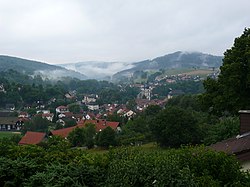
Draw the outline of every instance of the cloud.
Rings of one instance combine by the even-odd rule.
[[[91,79],[102,79],[107,77],[111,77],[111,76],[119,71],[120,71],[131,68],[134,66],[130,63],[122,62],[97,62],[91,61],[93,62],[81,62],[74,64],[64,64],[60,66],[64,67],[67,68],[67,69],[82,73]]]
[[[188,1],[184,0],[168,1],[164,0],[107,0],[103,1],[97,0],[55,0],[51,1],[47,0],[40,1],[34,0],[25,0],[21,1],[17,0],[0,0],[0,26],[1,30],[0,39],[0,53],[32,59],[44,61],[50,63],[62,63],[93,60],[96,61],[138,61],[154,57],[181,50],[188,51],[200,51],[217,55],[222,55],[224,51],[232,45],[234,38],[242,34],[244,28],[250,26],[249,0],[228,1],[228,0],[213,1],[205,0],[201,1],[193,0]]]

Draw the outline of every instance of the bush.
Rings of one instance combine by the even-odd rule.
[[[138,148],[124,148],[111,151],[109,155],[110,165],[109,163],[108,177],[106,183],[109,186],[184,186],[226,186],[231,185],[240,186],[244,186],[248,185],[250,181],[248,176],[244,173],[240,171],[241,166],[240,165],[233,156],[228,156],[225,154],[212,151],[202,147],[194,148],[187,147],[176,150],[175,149],[148,151]]]
[[[52,141],[51,143],[55,149],[50,149],[37,146],[19,146],[11,145],[6,147],[6,154],[0,156],[0,186],[96,186],[108,186],[133,186],[137,187],[144,186],[250,186],[250,179],[249,174],[240,171],[240,165],[233,156],[228,156],[223,153],[218,153],[203,147],[185,147],[178,149],[145,149],[141,147],[131,147],[111,149],[108,154],[104,153],[101,154],[89,153],[79,148],[65,148],[63,151],[59,142],[57,149],[56,144]]]

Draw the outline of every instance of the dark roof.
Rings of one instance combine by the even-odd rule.
[[[246,134],[235,136],[237,137],[230,138],[226,140],[219,142],[216,143],[210,146],[213,149],[217,151],[222,151],[228,154],[236,154],[236,155],[250,150],[250,133],[244,133]]]
[[[51,134],[54,135],[60,136],[64,138],[68,136],[70,132],[74,130],[77,126],[72,126],[74,127],[70,127],[56,130],[51,131]]]
[[[62,114],[66,116],[64,117],[68,117],[68,118],[73,116],[74,115],[73,112],[66,112]]]
[[[12,115],[14,113],[12,112],[1,111],[0,113],[0,117],[7,117]]]
[[[39,132],[35,132],[27,131],[26,133],[19,142],[19,145],[33,144],[37,144],[39,143],[45,138],[46,134],[46,133]]]
[[[0,117],[0,124],[12,124],[12,125],[16,124],[17,120],[18,122],[18,117]]]
[[[239,114],[240,113],[250,114],[250,110],[239,110]]]

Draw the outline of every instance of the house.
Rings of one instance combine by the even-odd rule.
[[[82,127],[84,126],[80,126],[76,125],[76,126],[66,128],[54,130],[49,133],[49,135],[60,136],[63,138],[67,138],[70,132],[71,132],[77,127]]]
[[[84,120],[84,115],[82,114],[75,114],[74,113],[73,118],[77,120],[75,121],[79,121]]]
[[[170,99],[174,97],[175,96],[183,95],[185,93],[181,90],[172,90],[172,88],[168,89],[170,90],[167,97],[169,98],[167,99]]]
[[[136,108],[138,111],[142,111],[148,107],[148,106],[153,105],[157,105],[163,107],[165,105],[166,101],[167,100],[160,100],[156,99],[152,100],[142,99],[137,99],[135,100],[137,105]]]
[[[83,97],[85,98],[81,101],[86,104],[96,102],[97,98],[98,100],[98,95],[92,94],[91,95],[87,95]]]
[[[18,121],[18,117],[0,117],[0,131],[11,131],[16,130],[16,124]]]
[[[99,105],[98,104],[94,102],[91,102],[85,105],[89,108],[87,109],[94,111],[95,110],[99,110]]]
[[[45,114],[49,114],[50,112],[50,110],[38,110],[36,111],[37,115],[39,113]]]
[[[3,83],[1,84],[0,85],[0,92],[6,93]]]
[[[26,121],[30,121],[29,120],[28,118],[19,118],[17,122],[16,123],[16,127],[15,127],[17,131],[20,131],[21,130],[23,126]]]
[[[29,116],[30,115],[26,112],[20,112],[18,116],[20,118],[28,118]]]
[[[55,122],[61,124],[63,126],[67,125],[66,124],[64,120],[63,119],[59,119]]]
[[[79,125],[83,124],[83,126],[86,126],[86,124],[94,124],[96,129],[96,133],[97,132],[101,131],[107,127],[111,127],[114,130],[118,132],[122,131],[121,130],[120,125],[119,127],[119,122],[115,122],[107,121],[103,119],[101,120],[85,120],[84,123],[80,122],[77,124]]]
[[[70,91],[70,92],[65,94],[65,97],[68,99],[74,99],[76,96],[76,91],[74,90],[75,91]]]
[[[209,147],[213,149],[213,150],[220,151],[224,152],[230,155],[235,155],[238,160],[242,163],[243,169],[250,169],[250,110],[241,110],[239,111],[240,117],[240,134],[235,137],[230,138],[214,144]]]
[[[42,116],[42,118],[46,119],[51,122],[53,121],[54,114],[52,113],[43,113]]]
[[[129,119],[133,118],[136,114],[134,111],[130,110],[124,114],[124,117],[127,117]]]
[[[76,126],[60,129],[51,131],[49,135],[55,135],[60,136],[66,139],[70,132],[71,132],[76,128],[78,127],[81,128],[85,127],[88,124],[94,124],[97,132],[101,131],[107,127],[111,127],[114,130],[118,132],[122,131],[121,130],[120,125],[119,127],[119,122],[112,122],[104,120],[83,120],[85,121],[80,121]]]
[[[6,104],[5,109],[6,107],[6,110],[14,111],[15,109],[15,105],[13,104]]]
[[[145,99],[143,98],[150,100],[151,100],[151,97],[152,87],[145,85],[144,86],[141,90],[141,91],[137,96],[138,99]]]
[[[62,113],[69,112],[69,110],[67,106],[58,106],[56,109],[56,113]]]
[[[72,118],[73,116],[73,112],[65,112],[58,115],[58,117],[59,119],[64,118]]]
[[[95,118],[97,119],[101,119],[102,118],[102,114],[98,113],[98,115],[97,113]]]
[[[44,140],[45,140],[46,136],[46,133],[39,132],[35,132],[27,131],[26,133],[19,142],[18,144],[21,145],[34,145],[38,144]]]
[[[13,112],[7,111],[0,111],[0,117],[7,117],[12,116]]]

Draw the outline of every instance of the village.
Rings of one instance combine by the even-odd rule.
[[[50,99],[46,104],[42,101],[38,101],[32,105],[35,109],[32,114],[26,112],[31,110],[31,106],[26,106],[20,111],[16,111],[14,104],[7,104],[5,110],[0,111],[0,131],[23,132],[22,130],[26,122],[31,121],[35,117],[39,117],[57,125],[52,126],[47,134],[43,132],[37,132],[27,131],[20,143],[21,144],[37,144],[44,140],[44,138],[54,135],[58,135],[66,139],[68,135],[75,127],[84,127],[87,123],[95,124],[96,132],[100,131],[107,127],[110,127],[117,132],[121,131],[121,122],[112,121],[108,121],[108,117],[113,115],[118,116],[127,121],[132,119],[139,113],[143,112],[149,105],[157,105],[163,108],[170,97],[170,95],[163,100],[155,99],[151,100],[152,88],[144,85],[140,85],[131,85],[132,88],[138,86],[140,91],[137,97],[131,103],[121,104],[112,103],[100,105],[97,103],[98,95],[94,94],[86,94],[79,102],[76,96],[76,91],[67,92],[64,96],[64,98],[73,102],[65,106],[61,105],[51,110],[48,109],[51,103],[56,102],[55,98]],[[1,90],[5,91],[3,85]]]

